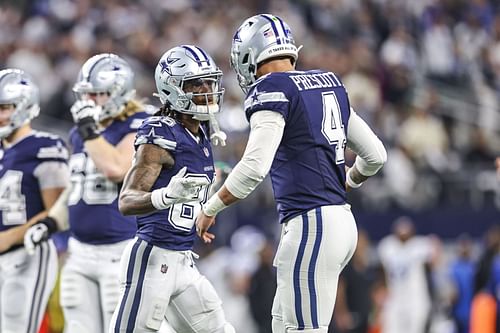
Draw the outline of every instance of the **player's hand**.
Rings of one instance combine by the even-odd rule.
[[[215,224],[215,216],[208,216],[201,210],[196,219],[196,230],[198,235],[204,242],[205,243],[211,243],[215,236],[214,234],[208,232],[208,230],[211,226]]]
[[[219,130],[218,132],[213,133],[210,137],[212,144],[215,145],[225,146],[226,144],[226,142],[227,136],[225,132]]]
[[[36,246],[43,242],[47,241],[52,234],[57,231],[57,224],[56,220],[51,217],[47,216],[37,222],[33,225],[25,232],[24,237],[24,246],[28,254],[31,255],[35,254]]]
[[[97,106],[94,101],[90,99],[84,100],[77,100],[72,106],[70,110],[74,121],[76,125],[77,124],[84,119],[88,118],[92,118],[94,120],[99,110]]]
[[[346,192],[352,191],[351,190],[352,188],[348,185],[347,180],[345,183]],[[345,172],[347,176],[348,171],[350,168],[349,166],[345,165]]]
[[[90,100],[79,100],[75,102],[71,108],[71,112],[79,133],[83,141],[91,140],[97,138],[99,135],[96,120],[100,107],[96,106],[95,101],[88,99]]]
[[[26,232],[24,236],[24,246],[26,250],[29,255],[34,255],[36,246],[48,240],[49,236],[48,227],[43,224],[35,224],[29,228]]]
[[[171,180],[165,189],[165,195],[169,198],[179,199],[176,202],[186,202],[196,200],[200,191],[202,190],[202,187],[208,185],[209,181],[205,178],[184,178],[187,171],[187,167],[184,167],[179,170],[179,172],[171,178]]]

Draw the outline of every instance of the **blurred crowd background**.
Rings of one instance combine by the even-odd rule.
[[[96,53],[113,52],[125,58],[135,70],[137,94],[154,108],[159,105],[154,96],[154,69],[159,58],[168,49],[179,44],[196,44],[208,51],[224,72],[225,100],[219,123],[229,136],[228,147],[216,149],[216,158],[224,162],[220,168],[228,170],[240,159],[247,140],[248,126],[242,111],[243,95],[229,66],[229,53],[232,35],[244,18],[258,13],[269,12],[279,15],[290,24],[297,44],[304,45],[299,55],[298,69],[324,68],[338,73],[348,90],[353,108],[367,121],[387,147],[389,159],[381,174],[348,195],[360,228],[360,249],[347,272],[349,278],[340,287],[358,292],[345,293],[346,300],[339,302],[334,332],[367,332],[353,330],[354,324],[367,321],[373,332],[389,294],[379,247],[380,240],[396,231],[397,221],[410,221],[419,237],[429,238],[431,251],[424,261],[433,317],[428,326],[429,332],[444,333],[453,332],[454,305],[459,298],[458,289],[468,287],[469,297],[460,310],[468,316],[477,268],[486,252],[492,263],[499,242],[485,239],[500,222],[500,183],[495,172],[494,160],[500,153],[500,0],[243,0],[231,2],[221,0],[2,0],[0,4],[0,68],[19,67],[34,76],[41,89],[42,111],[34,126],[66,136],[72,124],[69,109],[74,100],[71,88],[84,61]],[[216,226],[216,245],[209,248],[200,246],[198,251],[204,255],[199,266],[215,284],[239,333],[269,332],[269,309],[274,292],[272,258],[279,233],[279,227],[270,184],[265,181],[249,199],[223,212]],[[460,288],[453,288],[453,264],[463,259],[469,264]],[[359,313],[351,309],[357,306],[364,308]]]

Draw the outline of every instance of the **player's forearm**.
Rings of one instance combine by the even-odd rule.
[[[10,229],[6,231],[9,235],[9,238],[11,246],[23,244],[24,240],[24,235],[28,229],[38,221],[43,218],[47,216],[47,211],[45,210],[37,214],[30,219],[24,224]]]
[[[119,208],[120,212],[124,215],[140,215],[150,213],[156,210],[152,203],[151,198],[151,193],[138,190],[129,189],[121,192],[119,200]]]
[[[65,189],[51,208],[48,212],[48,216],[54,219],[57,225],[58,231],[64,231],[69,229],[68,205],[68,198],[72,190],[72,186],[70,185]]]
[[[107,178],[115,183],[122,182],[129,168],[130,168],[131,160],[130,156],[122,153],[114,146],[101,136],[93,140],[89,140],[85,141],[85,148],[99,171]]]
[[[351,114],[348,127],[348,139],[347,146],[358,155],[355,162],[358,172],[365,176],[371,176],[377,173],[385,163],[387,159],[387,153],[382,143],[365,122],[351,109]]]

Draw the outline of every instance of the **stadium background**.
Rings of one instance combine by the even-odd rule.
[[[33,127],[55,132],[66,138],[72,124],[69,108],[75,99],[71,90],[82,62],[96,53],[114,52],[130,62],[135,72],[138,95],[152,105],[159,105],[152,94],[155,90],[153,73],[158,59],[170,47],[180,44],[196,44],[208,51],[224,72],[225,100],[219,123],[229,136],[228,147],[216,150],[216,158],[233,167],[245,148],[248,127],[241,108],[243,95],[229,66],[229,52],[232,35],[243,19],[256,13],[269,12],[279,15],[291,25],[297,45],[303,45],[298,64],[298,69],[325,68],[339,74],[348,90],[352,106],[370,125],[386,145],[389,158],[383,172],[349,195],[359,227],[365,230],[373,250],[379,240],[390,233],[393,221],[400,216],[409,216],[415,224],[418,234],[434,234],[443,244],[443,256],[435,271],[435,281],[445,280],[447,268],[456,256],[457,238],[474,240],[474,259],[482,252],[483,235],[491,228],[499,225],[500,187],[494,166],[495,157],[500,154],[499,117],[500,77],[500,0],[304,0],[286,1],[246,0],[234,2],[211,0],[141,0],[137,1],[99,0],[3,0],[0,4],[0,68],[19,67],[33,75],[41,88],[42,110]],[[266,301],[251,294],[251,280],[258,268],[269,263],[279,231],[270,183],[266,181],[245,201],[223,212],[216,225],[217,241],[213,248],[197,247],[206,258],[199,265],[219,288],[227,289],[226,307],[248,329],[237,332],[256,332],[251,307],[267,307]],[[436,296],[436,308],[446,308],[446,294]],[[377,263],[375,251],[370,251],[370,262]],[[53,332],[57,331],[57,320],[53,320]],[[60,236],[62,252],[65,240]]]

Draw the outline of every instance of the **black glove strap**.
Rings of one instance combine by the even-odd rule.
[[[49,236],[51,235],[58,230],[57,224],[56,220],[51,217],[48,216],[38,221],[36,224],[44,224],[48,229]]]
[[[78,121],[77,125],[78,131],[83,141],[91,140],[96,138],[100,135],[98,132],[97,126],[93,117],[85,117]]]

